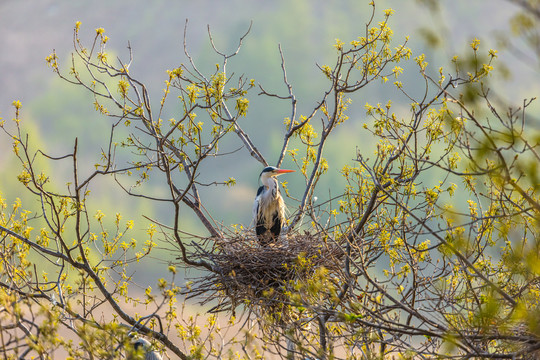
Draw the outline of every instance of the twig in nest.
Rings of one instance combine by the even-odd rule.
[[[200,252],[200,256],[213,263],[215,271],[194,283],[190,290],[190,297],[205,295],[203,303],[218,302],[210,312],[233,311],[240,304],[248,303],[263,308],[273,309],[287,300],[285,292],[293,281],[307,279],[318,269],[324,267],[331,272],[339,270],[339,259],[343,256],[343,252],[337,245],[331,246],[322,241],[320,235],[306,234],[290,234],[287,238],[269,246],[261,247],[254,236],[250,234],[243,234],[232,238],[220,240],[216,245],[211,253],[204,253]]]

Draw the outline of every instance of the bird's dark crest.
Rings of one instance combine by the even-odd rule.
[[[269,167],[265,167],[261,172],[261,174],[266,172],[270,172],[276,170],[277,168],[273,166],[267,166]]]

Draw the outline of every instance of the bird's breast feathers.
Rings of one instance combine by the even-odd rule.
[[[257,212],[256,216],[258,220],[262,218],[264,224],[269,228],[271,227],[275,217],[276,213],[282,223],[284,221],[285,205],[281,196],[275,196],[269,191],[268,194],[264,193],[257,197],[256,201],[257,205]]]

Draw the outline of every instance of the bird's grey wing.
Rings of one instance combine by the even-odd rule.
[[[261,197],[260,194],[258,194],[255,199],[253,204],[252,211],[252,220],[253,218],[252,225],[256,227],[258,215]]]

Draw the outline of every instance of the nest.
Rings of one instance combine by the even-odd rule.
[[[245,234],[226,239],[222,239],[216,243],[212,252],[199,254],[203,258],[213,264],[214,271],[209,275],[194,282],[190,290],[190,296],[204,295],[203,303],[214,303],[214,307],[209,312],[229,311],[233,312],[239,304],[248,304],[257,306],[261,309],[273,309],[277,306],[282,305],[287,298],[286,293],[296,281],[306,280],[322,267],[326,268],[330,272],[338,272],[340,268],[340,260],[343,256],[343,251],[339,246],[325,243],[319,234],[314,235],[306,233],[289,235],[273,244],[261,246],[255,236],[251,234]]]

